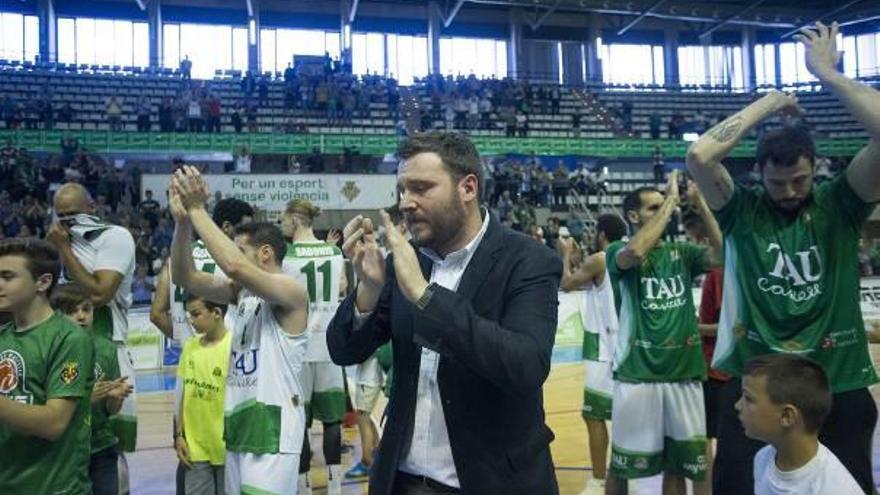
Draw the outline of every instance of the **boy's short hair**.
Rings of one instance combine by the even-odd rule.
[[[78,306],[85,302],[91,302],[91,299],[82,286],[74,282],[57,285],[52,292],[50,298],[50,303],[53,309],[68,314],[72,313],[76,310]]]
[[[185,304],[195,301],[201,301],[208,310],[219,309],[223,315],[225,315],[229,305],[210,301],[204,298],[191,293],[188,293],[185,299]]]
[[[27,260],[27,267],[34,281],[44,274],[52,274],[52,280],[49,291],[53,289],[57,283],[60,275],[61,267],[60,255],[55,247],[47,241],[34,238],[13,238],[0,240],[0,257],[7,256],[21,256]]]
[[[748,361],[744,368],[744,375],[766,377],[766,388],[768,396],[772,402],[779,405],[790,404],[797,408],[803,418],[805,430],[809,433],[816,433],[820,430],[832,408],[832,394],[827,376],[819,364],[811,360],[792,354],[771,354],[756,357]]]

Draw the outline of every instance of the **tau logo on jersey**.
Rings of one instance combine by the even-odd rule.
[[[778,243],[769,243],[766,253],[770,254],[775,253],[776,259],[773,269],[769,272],[768,277],[758,278],[758,286],[762,291],[787,298],[795,302],[803,302],[813,299],[822,293],[821,286],[817,283],[821,280],[823,271],[821,260],[817,246],[811,246],[807,251],[799,251],[790,256]]]
[[[232,351],[231,359],[233,364],[232,369],[234,375],[239,375],[246,376],[254,374],[258,367],[258,349],[251,349],[243,352]]]
[[[25,381],[25,364],[23,358],[18,352],[11,350],[0,352],[0,394],[8,394],[16,389],[19,383]]]
[[[673,277],[660,278],[652,277],[643,277],[642,281],[644,297],[641,304],[642,308],[648,310],[665,310],[674,309],[685,305],[687,301],[683,296],[687,291],[683,277],[680,274]]]

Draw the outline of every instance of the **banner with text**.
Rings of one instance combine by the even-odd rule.
[[[283,211],[288,202],[298,198],[307,199],[314,205],[324,210],[370,210],[388,207],[396,203],[396,175],[330,174],[217,174],[205,176],[212,200],[216,192],[220,192],[223,198],[233,197],[247,202],[262,210],[271,211]],[[155,200],[164,207],[170,176],[165,174],[144,174],[142,178],[141,195],[143,199],[145,190],[152,190]]]

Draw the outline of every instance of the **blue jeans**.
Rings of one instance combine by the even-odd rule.
[[[118,454],[115,446],[114,446],[92,454],[89,467],[89,474],[92,484],[92,495],[117,495],[119,490],[118,469]]]

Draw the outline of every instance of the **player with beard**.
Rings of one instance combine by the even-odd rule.
[[[297,473],[303,440],[305,415],[300,374],[307,344],[308,292],[297,280],[283,273],[281,264],[287,247],[277,225],[254,222],[238,227],[233,241],[212,221],[205,208],[208,197],[207,184],[196,168],[185,166],[174,174],[170,191],[170,210],[176,222],[171,258],[172,279],[190,293],[216,303],[235,304],[231,321],[231,350],[225,400],[224,439],[227,451],[225,477],[226,493],[230,495],[255,494],[293,495],[297,493]],[[195,268],[191,247],[191,229],[199,235],[212,258],[229,279],[220,280]]]
[[[793,352],[818,362],[828,375],[835,398],[830,415],[818,437],[844,464],[866,493],[874,492],[871,452],[872,433],[877,419],[877,408],[867,388],[878,380],[867,349],[864,323],[859,302],[858,244],[861,230],[880,196],[880,92],[845,76],[836,70],[842,53],[836,50],[837,24],[828,27],[818,22],[815,29],[803,29],[799,39],[805,47],[807,69],[845,105],[871,138],[842,174],[815,187],[813,182],[816,153],[810,134],[803,128],[784,128],[769,132],[758,145],[757,160],[763,187],[747,188],[734,183],[721,161],[754,126],[780,112],[801,113],[795,97],[773,91],[713,128],[692,145],[687,156],[688,167],[717,218],[725,236],[725,269],[723,303],[712,367],[735,376],[724,388],[713,484],[714,494],[740,494],[753,485],[752,459],[762,444],[747,438],[733,408],[740,394],[744,364],[756,355]]]
[[[393,381],[383,438],[370,473],[369,490],[372,495],[454,493],[553,495],[558,492],[549,445],[553,436],[543,419],[542,386],[548,374],[556,326],[561,261],[553,251],[506,227],[479,205],[481,164],[475,145],[461,134],[427,133],[409,137],[400,144],[398,175],[399,204],[414,242],[408,242],[381,210],[390,253],[387,261],[381,254],[371,220],[358,215],[345,226],[343,250],[352,261],[360,284],[341,304],[328,330],[328,345],[333,361],[343,366],[363,362],[385,342],[393,340]]]
[[[607,275],[605,253],[608,245],[623,238],[627,232],[627,224],[616,214],[603,214],[597,220],[596,231],[592,253],[578,269],[572,269],[572,254],[576,247],[571,236],[560,236],[557,245],[563,259],[563,275],[560,287],[565,291],[584,290],[583,323],[584,328],[583,355],[585,362],[585,374],[582,416],[587,426],[589,442],[589,451],[593,474],[581,495],[592,495],[604,493],[607,466],[608,432],[605,421],[611,421],[613,387],[612,358],[618,323],[615,308],[613,287]]]

